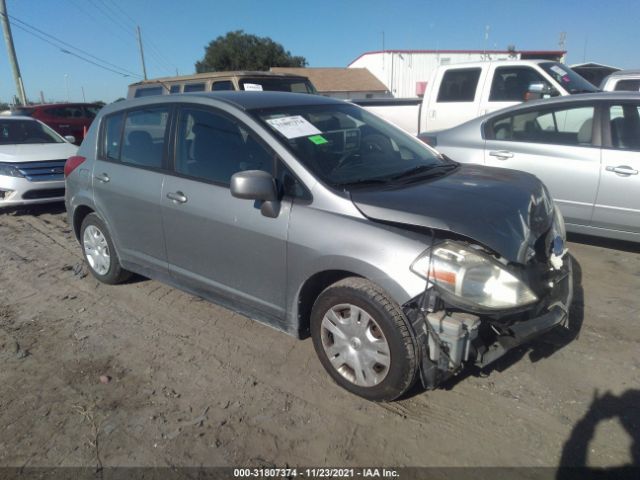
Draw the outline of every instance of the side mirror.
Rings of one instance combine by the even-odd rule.
[[[264,171],[258,170],[248,170],[234,174],[231,178],[230,190],[232,196],[242,199],[254,200],[259,203],[261,212],[265,217],[275,218],[279,215],[280,205],[275,180],[272,175]]]
[[[76,140],[75,136],[71,135],[67,135],[63,137],[66,138],[64,139],[71,143],[74,143],[75,145]]]
[[[277,193],[275,181],[272,175],[264,171],[258,170],[249,170],[235,173],[231,178],[231,183],[230,190],[233,197],[244,199],[267,201],[273,201],[277,199]]]
[[[527,101],[545,98],[549,98],[558,95],[558,92],[554,88],[547,84],[539,82],[541,83],[531,83],[528,87],[527,91],[525,92],[524,99],[525,103]]]

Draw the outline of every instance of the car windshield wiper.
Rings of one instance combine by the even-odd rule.
[[[440,175],[445,173],[458,167],[458,165],[454,163],[445,163],[447,164],[431,165],[421,165],[408,170],[396,175],[389,178],[390,181],[394,181],[414,177],[418,175],[421,177],[426,177],[434,175]]]
[[[363,178],[355,179],[351,181],[340,183],[336,183],[335,186],[342,188],[352,186],[362,186],[371,185],[386,184],[390,181],[388,177],[376,177],[372,178]]]

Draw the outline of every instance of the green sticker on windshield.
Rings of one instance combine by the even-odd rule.
[[[320,145],[328,143],[328,141],[321,135],[312,135],[314,136],[309,136],[308,139],[312,142],[317,145]]]

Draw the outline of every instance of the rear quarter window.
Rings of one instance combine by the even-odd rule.
[[[124,117],[124,112],[120,112],[105,117],[102,123],[100,158],[105,160],[118,161],[120,160],[121,141],[122,133],[122,128]]]

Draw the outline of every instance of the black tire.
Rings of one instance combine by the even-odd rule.
[[[82,249],[84,258],[89,270],[93,276],[101,282],[108,284],[118,284],[128,279],[132,274],[128,271],[122,268],[111,238],[105,223],[94,212],[85,217],[82,223],[80,231],[80,242]],[[94,267],[92,261],[88,258],[84,240],[86,231],[88,227],[93,227],[99,230],[107,244],[110,260],[108,269],[103,273],[98,272]]]
[[[415,380],[417,369],[417,349],[409,329],[408,321],[397,303],[393,301],[383,289],[366,279],[357,277],[349,277],[333,284],[324,290],[315,301],[311,315],[311,334],[316,352],[323,366],[336,383],[352,393],[371,401],[391,401],[396,399],[408,390]],[[374,385],[368,386],[359,386],[355,380],[355,374],[346,363],[340,367],[343,373],[332,365],[324,346],[334,341],[333,335],[327,328],[322,326],[323,319],[333,309],[346,304],[353,305],[365,312],[374,322],[369,324],[381,331],[389,352],[389,364],[384,371],[384,378]],[[359,349],[361,344],[351,344],[349,348]],[[339,354],[333,356],[334,362],[338,361]],[[373,368],[383,366],[376,363]],[[346,378],[345,374],[353,379]]]

